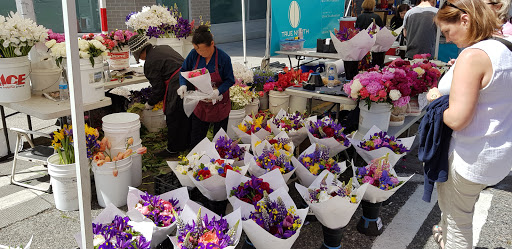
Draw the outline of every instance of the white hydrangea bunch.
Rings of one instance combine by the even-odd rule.
[[[101,36],[97,36],[92,40],[87,40],[79,39],[78,42],[79,52],[80,58],[85,59],[89,59],[94,67],[94,58],[99,57],[106,57],[108,54],[108,50],[105,45],[102,44],[103,39]],[[57,63],[58,67],[62,62],[63,58],[66,58],[66,43],[64,42],[58,43],[53,39],[46,42],[45,44],[50,50],[50,55],[56,58]]]
[[[233,71],[235,79],[235,81],[239,82],[243,82],[245,84],[252,83],[254,78],[254,74],[252,70],[249,69],[243,65],[239,63],[235,63],[231,66],[233,66]]]
[[[151,26],[156,27],[162,24],[176,25],[177,21],[176,19],[167,8],[159,5],[152,5],[151,7],[145,6],[142,9],[142,11],[132,14],[125,24],[130,27],[131,27],[140,33],[144,33]]]
[[[249,90],[249,87],[245,87],[238,85],[234,85],[230,88],[230,92],[231,108],[233,110],[237,110],[245,108],[248,104],[252,103],[253,99],[256,98],[256,94],[252,91]]]
[[[23,18],[20,14],[11,12],[9,16],[7,17],[0,15],[0,56],[8,58],[11,57],[15,57],[26,56],[34,45],[38,42],[43,41],[48,37],[48,30],[41,25],[37,25],[33,20]]]

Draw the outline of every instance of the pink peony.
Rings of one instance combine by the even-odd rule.
[[[374,179],[372,177],[368,176],[364,176],[363,181],[363,183],[370,183],[368,184],[373,185],[374,181]]]

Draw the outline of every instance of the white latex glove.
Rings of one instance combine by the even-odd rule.
[[[221,101],[223,97],[224,96],[219,94],[219,90],[217,89],[216,89],[210,94],[209,98],[216,101]]]
[[[145,105],[145,109],[148,110],[153,109],[153,106],[149,105],[146,101]]]
[[[183,99],[184,95],[185,94],[187,90],[187,86],[185,85],[180,86],[177,90],[177,94],[181,97],[179,98]]]

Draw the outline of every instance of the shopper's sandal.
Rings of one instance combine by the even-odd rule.
[[[438,244],[441,249],[444,249],[444,245],[442,231],[441,227],[440,227],[437,225],[433,227],[432,232],[433,230],[433,235],[434,241]]]

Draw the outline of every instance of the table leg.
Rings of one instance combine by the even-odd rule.
[[[27,121],[29,130],[32,131],[32,124],[30,115],[27,115]],[[32,141],[34,140],[33,135],[32,133],[30,136]]]
[[[336,113],[336,121],[337,119],[339,123],[340,111],[340,103],[335,103]]]
[[[5,138],[6,138],[7,152],[7,156],[11,155],[12,153],[10,149],[10,144],[8,134],[8,129],[6,124],[6,120],[4,108],[1,104],[0,106],[0,114],[1,116],[3,129]]]
[[[290,64],[290,68],[294,68],[293,67],[290,55],[288,55],[289,62]]]
[[[312,110],[313,100],[312,98],[308,98],[307,109],[307,113],[310,115],[312,115]]]

